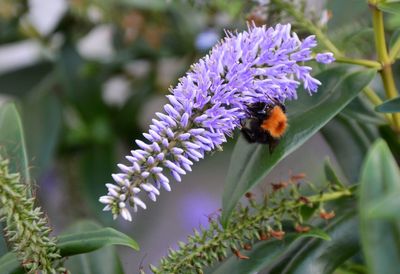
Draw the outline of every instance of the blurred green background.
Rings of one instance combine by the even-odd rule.
[[[218,0],[214,1],[120,0],[32,0],[28,1],[0,0],[0,101],[16,101],[22,116],[28,150],[28,156],[37,196],[57,233],[80,219],[93,219],[105,225],[114,226],[132,236],[141,246],[140,254],[121,248],[122,263],[127,273],[137,273],[143,258],[143,264],[156,263],[169,246],[173,246],[200,224],[207,225],[207,216],[220,208],[223,183],[230,159],[232,140],[224,147],[224,152],[213,154],[195,166],[193,172],[183,178],[183,183],[173,185],[173,192],[162,194],[156,204],[147,201],[148,209],[135,214],[133,224],[122,221],[112,222],[111,214],[103,212],[98,198],[106,192],[104,184],[111,181],[111,173],[116,171],[116,164],[124,161],[124,156],[135,146],[133,141],[145,131],[155,111],[161,110],[170,86],[174,86],[180,77],[224,35],[224,30],[244,30],[248,19],[260,24],[274,24],[287,18],[271,9],[267,10],[262,1]],[[353,55],[371,53],[374,44],[369,40],[370,29],[364,29],[369,22],[364,19],[367,7],[363,1],[352,0],[354,9],[342,9],[347,0],[335,1],[311,1],[308,16],[320,22],[322,28],[329,27],[332,37],[347,47],[359,39],[368,42],[364,48],[353,48]],[[290,173],[305,172],[311,180],[318,181],[322,176],[323,158],[328,155],[335,160],[330,148],[331,142],[319,133],[278,166],[267,178],[266,182],[285,179]],[[330,122],[324,133],[339,132],[349,124],[343,117]],[[358,159],[346,159],[360,164],[366,148],[360,148],[354,155]],[[393,28],[400,24],[391,18]],[[261,185],[255,192],[264,191]],[[348,29],[337,27],[351,25]]]

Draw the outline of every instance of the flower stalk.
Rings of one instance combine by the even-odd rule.
[[[56,246],[56,239],[50,237],[51,230],[47,225],[47,221],[40,209],[34,206],[34,198],[28,198],[28,190],[26,185],[20,182],[20,178],[19,174],[14,173],[9,173],[8,168],[9,161],[0,158],[0,220],[5,223],[5,237],[20,261],[24,269],[29,273],[41,273],[45,274],[68,273],[66,269],[61,266],[61,257],[58,249]]]
[[[382,65],[378,62],[373,60],[361,59],[350,58],[341,56],[337,57],[336,58],[336,62],[340,63],[353,64],[363,66],[369,68],[377,69],[378,70],[382,68]]]
[[[169,273],[199,273],[203,273],[203,268],[211,265],[217,261],[223,260],[228,256],[229,250],[239,259],[247,259],[250,258],[241,254],[241,250],[249,250],[255,242],[274,238],[281,241],[285,236],[285,226],[282,225],[282,220],[290,220],[293,224],[294,230],[298,233],[306,233],[312,228],[304,223],[301,215],[299,209],[304,206],[314,207],[333,200],[352,195],[352,191],[346,188],[329,186],[327,191],[316,195],[308,196],[302,196],[299,190],[300,184],[296,181],[291,181],[287,184],[276,183],[271,193],[265,196],[264,202],[260,204],[255,201],[253,194],[247,192],[246,196],[249,202],[249,206],[241,206],[238,210],[233,213],[231,221],[228,227],[224,229],[220,224],[219,219],[211,220],[208,229],[202,229],[200,232],[194,229],[194,235],[188,237],[187,243],[179,243],[179,250],[169,250],[169,254],[161,260],[159,267],[151,266],[150,267],[154,274]],[[328,219],[327,217],[329,213],[329,219],[334,217],[334,212],[326,212],[322,206],[319,213],[320,218]]]

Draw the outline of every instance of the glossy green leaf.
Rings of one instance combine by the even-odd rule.
[[[61,235],[58,240],[58,246],[61,250],[61,254],[63,257],[68,256],[79,254],[86,253],[99,249],[105,246],[112,245],[120,245],[129,247],[135,250],[139,250],[138,244],[131,238],[125,234],[114,229],[109,227],[105,228],[101,228],[97,227],[92,230],[85,229],[80,232],[75,232]],[[83,228],[85,227],[85,223],[84,225],[79,225]],[[74,227],[72,231],[77,230]]]
[[[31,94],[24,99],[22,111],[23,122],[26,134],[30,138],[27,138],[27,147],[29,155],[33,156],[31,163],[31,173],[34,178],[38,178],[48,166],[54,153],[58,140],[61,129],[62,121],[62,108],[59,100],[55,94],[51,92],[55,84],[53,74],[32,90]]]
[[[91,146],[87,146],[86,150],[81,154],[81,158],[76,163],[76,168],[79,172],[81,177],[79,182],[77,182],[76,186],[81,188],[82,192],[86,198],[87,204],[94,213],[98,214],[97,218],[101,219],[105,223],[110,223],[111,219],[102,211],[103,205],[98,202],[99,197],[103,195],[105,190],[104,184],[100,184],[97,182],[106,182],[110,179],[110,175],[115,168],[116,159],[115,146],[112,144],[101,145],[93,144]],[[111,141],[116,139],[110,138]]]
[[[400,154],[400,139],[399,139],[397,134],[389,125],[385,125],[380,127],[379,128],[380,137],[386,141],[390,148],[390,149],[395,156],[395,158],[398,158]]]
[[[360,123],[354,120],[338,115],[333,119],[324,127],[322,128],[321,132],[328,145],[329,145],[336,158],[338,163],[349,182],[358,182],[359,173],[363,160],[371,144],[371,138],[367,133]]]
[[[85,222],[87,223],[78,224],[70,230],[70,233],[61,235],[58,239],[58,244],[56,245],[60,248],[61,256],[65,257],[92,252],[104,247],[112,245],[120,245],[129,247],[135,250],[139,250],[138,244],[130,237],[112,228],[101,228],[94,224]],[[11,253],[8,253],[0,258],[0,273],[5,274],[11,274],[20,273],[21,269],[20,265],[15,255]],[[109,251],[104,253],[110,255]],[[98,254],[93,256],[95,257],[99,256]],[[81,232],[75,232],[79,230]]]
[[[30,183],[30,175],[28,165],[27,155],[24,136],[23,130],[21,122],[20,116],[14,104],[10,103],[5,104],[0,106],[0,150],[2,153],[2,157],[8,158],[10,161],[10,171],[20,173],[22,178],[25,182]]]
[[[341,114],[350,119],[352,119],[362,123],[368,123],[378,125],[386,123],[383,115],[376,112],[373,105],[367,100],[363,94],[360,94],[345,107],[341,113]]]
[[[281,265],[283,268],[274,267],[265,273],[282,274],[302,274],[319,273],[328,274],[333,272],[338,267],[348,259],[352,257],[359,250],[358,227],[358,221],[354,210],[347,212],[341,211],[341,216],[331,222],[326,229],[327,234],[331,237],[331,241],[325,241],[318,239],[312,239],[303,244],[302,248],[296,252],[294,256],[290,258],[285,257]]]
[[[396,219],[400,220],[400,210],[399,212],[400,206],[400,191],[396,191],[398,192],[391,193],[376,201],[367,209],[367,218],[371,219],[373,218],[377,218],[382,219],[380,218]]]
[[[342,182],[339,178],[334,169],[332,166],[332,165],[329,158],[326,158],[324,164],[324,168],[325,176],[328,182],[341,188],[344,188],[344,184]]]
[[[376,111],[384,113],[395,113],[400,112],[400,97],[399,97],[389,100],[386,101],[380,105],[376,107]]]
[[[298,91],[299,99],[291,102],[287,105],[289,124],[289,128],[282,140],[271,155],[265,145],[250,144],[242,137],[240,137],[234,149],[229,170],[224,188],[223,201],[223,210],[222,221],[225,226],[227,224],[229,216],[242,196],[255,185],[261,181],[277,163],[299,147],[329,121],[355,97],[375,76],[375,70],[366,70],[349,73],[342,67],[324,71],[316,77],[323,83],[318,93],[310,97],[305,91]]]
[[[400,3],[392,2],[386,2],[384,3],[380,3],[377,5],[379,10],[386,12],[397,15],[400,15]]]
[[[14,96],[23,96],[30,92],[33,86],[35,86],[51,71],[52,67],[52,63],[40,63],[27,67],[23,68],[10,72],[5,73],[0,75],[0,93],[8,94]]]
[[[284,240],[279,240],[273,239],[256,243],[250,251],[241,251],[242,254],[249,257],[249,260],[238,260],[236,256],[232,255],[215,269],[206,273],[213,274],[226,274],[224,273],[234,274],[253,273],[261,270],[278,258],[298,239],[310,237],[323,239],[324,240],[330,240],[330,237],[323,231],[318,229],[314,229],[307,233],[291,233],[285,236]]]
[[[400,29],[397,29],[393,34],[390,39],[389,43],[389,47],[392,48],[397,41],[399,38],[400,40]]]
[[[15,254],[10,252],[0,257],[0,273],[5,274],[24,274],[25,272],[18,262],[16,256],[14,255]]]
[[[386,143],[382,140],[378,140],[372,147],[369,152],[364,163],[361,174],[361,180],[359,204],[360,220],[360,232],[364,256],[370,273],[394,273],[398,272],[400,261],[400,246],[398,236],[400,232],[399,222],[392,220],[371,219],[368,213],[369,209],[378,201],[387,195],[400,192],[400,172],[396,162],[392,155],[390,150]]]
[[[99,274],[123,274],[123,271],[119,257],[114,246],[108,246],[98,250],[92,252],[71,257],[67,260],[65,265],[68,270],[72,273]],[[100,226],[92,222],[87,221],[83,221],[74,225],[70,230],[69,228],[69,233],[78,233],[89,232],[97,229],[101,229]]]

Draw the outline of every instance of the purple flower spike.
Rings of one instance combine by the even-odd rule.
[[[112,174],[115,184],[107,184],[108,194],[100,198],[100,202],[106,205],[105,210],[111,210],[115,219],[119,215],[131,222],[131,208],[134,212],[140,207],[145,209],[146,205],[138,196],[140,192],[145,192],[150,199],[155,201],[161,187],[170,192],[171,180],[181,181],[181,176],[192,170],[193,163],[203,158],[206,152],[221,149],[222,143],[226,142],[226,136],[232,136],[233,130],[239,127],[241,119],[245,118],[248,105],[257,102],[271,102],[271,97],[283,103],[297,98],[297,88],[302,84],[309,93],[315,92],[321,83],[310,75],[311,68],[302,64],[313,59],[312,50],[317,44],[315,37],[310,36],[301,41],[295,33],[291,33],[291,25],[278,25],[269,28],[250,26],[248,30],[237,34],[227,33],[227,37],[213,48],[210,53],[193,65],[189,71],[167,97],[170,102],[164,106],[164,113],[157,112],[148,132],[143,134],[146,140],[136,140],[139,149],[134,150],[125,158],[130,162],[126,165],[117,165],[122,173]],[[324,63],[334,61],[332,53],[317,54],[316,61]]]

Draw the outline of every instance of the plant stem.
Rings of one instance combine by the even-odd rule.
[[[380,69],[382,68],[382,65],[378,62],[373,60],[361,59],[356,59],[339,56],[338,57],[334,57],[336,58],[336,62],[342,63],[353,64],[364,66],[369,68]]]
[[[372,17],[373,25],[375,40],[375,44],[377,52],[378,58],[382,65],[382,69],[380,72],[385,90],[387,98],[390,99],[396,98],[398,96],[398,92],[395,85],[391,64],[391,61],[387,49],[384,29],[383,14],[376,6],[375,3],[370,2],[369,5],[372,11]],[[396,131],[400,132],[400,114],[393,114],[394,126]]]

